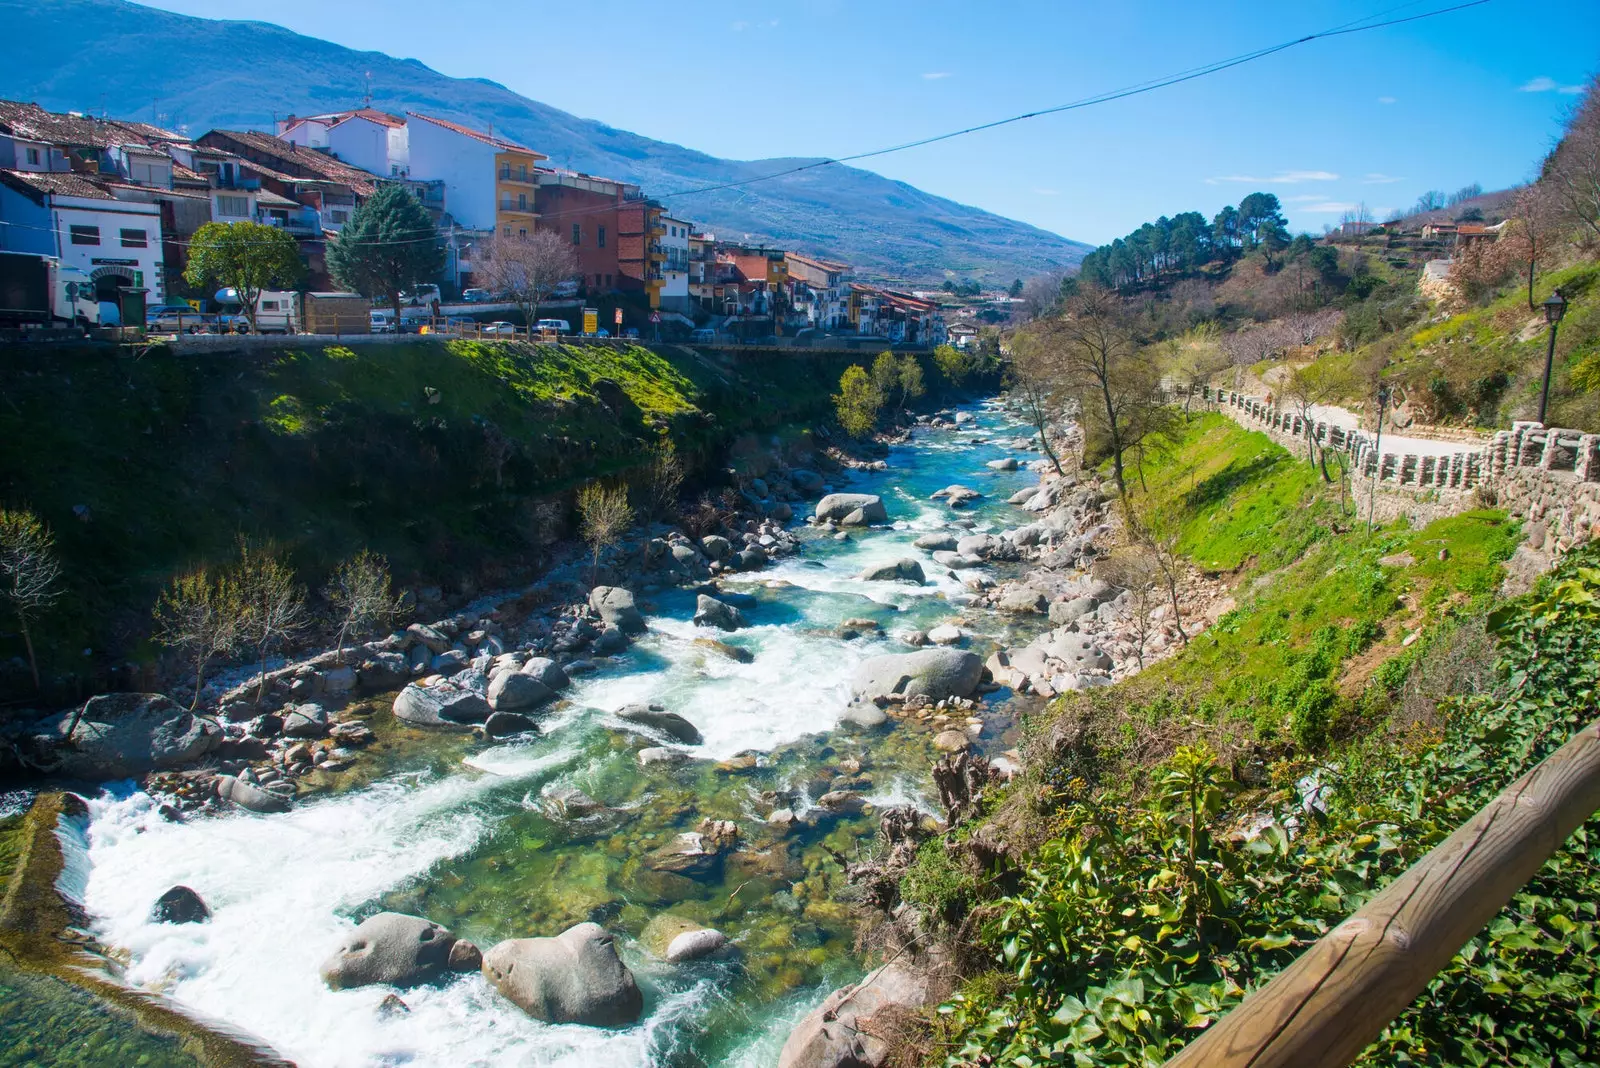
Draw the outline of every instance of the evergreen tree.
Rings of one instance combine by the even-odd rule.
[[[370,298],[386,297],[393,308],[397,324],[400,316],[400,292],[420,282],[430,282],[442,274],[445,264],[444,251],[436,227],[419,200],[408,190],[399,184],[385,184],[356,211],[327,249],[327,263],[336,283]]]

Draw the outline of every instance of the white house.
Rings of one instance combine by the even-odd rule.
[[[471,230],[484,230],[506,235],[532,233],[535,227],[534,198],[538,182],[535,163],[548,157],[514,142],[443,119],[407,111],[411,178],[418,180],[443,182],[448,209],[457,224]]]
[[[656,239],[663,257],[660,262],[663,284],[660,294],[660,308],[686,313],[690,306],[690,244],[689,237],[692,227],[690,223],[674,217],[663,215],[659,222],[666,232]]]
[[[161,210],[159,204],[122,201],[85,176],[66,172],[34,172],[0,171],[0,249],[56,256],[65,265],[79,268],[95,282],[97,300],[115,300],[119,288],[147,289],[147,304],[163,303],[165,296]]]
[[[382,176],[403,177],[409,172],[409,131],[405,119],[371,108],[361,108],[344,112],[301,118],[292,117],[279,123],[279,136],[284,140],[306,147],[325,150],[341,161]]]

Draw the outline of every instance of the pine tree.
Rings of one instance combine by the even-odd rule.
[[[435,225],[420,201],[401,185],[387,183],[355,211],[336,239],[327,245],[327,263],[336,283],[370,298],[386,297],[393,308],[397,325],[400,317],[401,291],[421,282],[430,282],[442,274],[445,264],[444,250]]]

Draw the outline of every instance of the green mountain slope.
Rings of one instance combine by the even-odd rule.
[[[51,109],[68,109],[185,127],[195,136],[213,127],[270,129],[274,115],[318,113],[359,104],[370,72],[374,106],[395,112],[417,110],[503,133],[546,153],[558,165],[637,182],[654,195],[773,173],[800,160],[725,160],[584,119],[534,101],[487,80],[448,78],[416,61],[354,50],[259,22],[205,20],[147,8],[120,0],[0,0],[0,22],[13,42],[27,42],[0,64],[0,97],[33,101]],[[718,233],[846,258],[868,275],[892,279],[941,280],[945,269],[985,272],[993,282],[1078,262],[1089,247],[1037,228],[939,197],[858,168],[831,166],[732,190],[673,198],[670,205]]]

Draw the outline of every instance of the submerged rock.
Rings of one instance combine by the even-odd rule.
[[[738,630],[746,625],[745,617],[739,609],[706,594],[699,594],[697,600],[697,606],[693,619],[694,624],[701,626],[713,626],[725,631]]]
[[[485,979],[502,995],[533,1017],[552,1023],[572,1023],[608,1027],[626,1026],[639,1020],[644,1002],[633,975],[617,955],[613,936],[596,923],[581,923],[555,937],[515,939],[499,943],[484,953],[482,970]]]
[[[692,643],[696,646],[710,650],[720,655],[740,663],[752,663],[755,659],[754,655],[750,650],[724,642],[708,638],[698,638]]]
[[[260,788],[229,775],[217,775],[215,782],[215,790],[218,797],[248,810],[267,814],[282,813],[290,810],[292,804],[288,798]]]
[[[683,744],[695,745],[703,742],[703,737],[698,729],[681,715],[666,710],[662,705],[631,704],[618,709],[615,715],[624,721],[646,727],[666,735]]]
[[[383,912],[369,918],[351,931],[319,969],[323,981],[334,990],[377,984],[411,986],[436,980],[448,970],[451,951],[457,939],[450,931],[424,918],[391,912]]]

